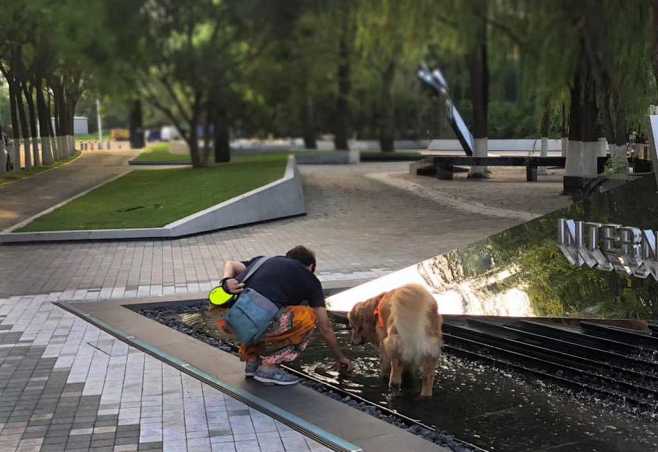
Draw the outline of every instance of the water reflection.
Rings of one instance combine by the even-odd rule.
[[[518,451],[551,450],[586,451],[637,451],[658,450],[658,426],[648,417],[638,418],[592,402],[595,397],[578,399],[539,380],[528,379],[518,374],[498,370],[489,366],[447,355],[442,356],[432,399],[418,399],[419,382],[406,379],[401,393],[395,395],[389,391],[379,369],[379,361],[374,350],[370,346],[352,347],[350,356],[354,357],[355,370],[351,376],[342,376],[332,369],[333,359],[322,342],[316,341],[311,344],[298,366],[311,375],[428,424],[435,425],[459,438],[490,450]],[[347,333],[338,333],[338,339],[343,347],[350,348]]]
[[[319,379],[336,385],[352,393],[449,432],[459,438],[491,450],[520,451],[540,450],[599,451],[637,451],[658,450],[658,425],[649,414],[636,415],[616,405],[598,401],[596,396],[579,393],[575,394],[520,373],[503,371],[481,363],[448,354],[442,355],[432,399],[418,399],[420,381],[405,377],[401,393],[393,393],[388,390],[385,378],[381,376],[379,358],[371,346],[352,347],[347,329],[337,332],[338,341],[354,360],[355,370],[349,375],[340,375],[333,367],[335,360],[322,341],[316,337],[295,367],[299,368]],[[210,343],[208,338],[225,339],[215,325],[225,312],[220,309],[208,309],[207,303],[183,305],[174,303],[153,312],[149,316]]]
[[[658,199],[654,177],[646,177],[606,192],[595,194],[587,200],[575,203],[570,207],[507,230],[468,247],[431,258],[417,264],[333,296],[328,299],[329,309],[336,311],[349,311],[356,302],[410,282],[422,283],[436,296],[440,312],[450,314],[518,316],[561,316],[595,318],[639,318],[656,319],[658,315],[658,283],[651,278],[643,279],[619,273],[571,266],[558,248],[556,235],[558,219],[564,217],[580,220],[627,225],[645,229],[658,229]]]

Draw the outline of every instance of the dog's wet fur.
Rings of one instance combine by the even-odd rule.
[[[421,397],[431,397],[436,367],[441,352],[442,338],[442,319],[435,300],[429,291],[419,284],[409,284],[381,294],[355,305],[348,315],[350,325],[352,329],[352,343],[356,345],[370,343],[378,347],[380,356],[383,375],[389,374],[389,388],[400,389],[403,370],[419,370],[422,375]],[[374,312],[380,306],[381,324]]]

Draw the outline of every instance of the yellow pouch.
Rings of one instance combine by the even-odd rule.
[[[209,292],[208,297],[210,303],[214,305],[220,306],[229,303],[235,299],[236,295],[227,292],[220,286],[214,288]]]

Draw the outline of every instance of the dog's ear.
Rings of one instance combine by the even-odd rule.
[[[363,302],[360,310],[361,314],[361,320],[364,328],[373,328],[377,325],[377,320],[375,312],[384,294],[381,294],[377,296],[369,299]]]

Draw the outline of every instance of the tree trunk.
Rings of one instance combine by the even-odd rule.
[[[569,121],[569,133],[568,137],[571,142],[582,141],[583,132],[582,131],[582,86],[580,68],[577,68],[574,77],[572,85],[570,88],[570,96],[571,100],[570,104]]]
[[[16,81],[10,78],[8,82],[9,87],[10,107],[10,112],[12,128],[12,136],[17,143],[20,139],[20,133],[19,118],[17,106],[17,99],[16,92],[17,90]]]
[[[656,85],[658,88],[658,0],[654,0],[653,3],[653,50],[653,61],[654,77],[656,81]]]
[[[20,168],[19,150],[20,140],[20,130],[17,106],[16,92],[17,90],[15,80],[11,77],[7,77],[9,92],[10,112],[13,141],[6,147],[9,154],[9,163],[6,165],[14,170],[19,170]]]
[[[596,96],[596,82],[592,73],[592,68],[588,65],[586,65],[586,82],[584,86],[583,109],[583,128],[582,130],[584,142],[590,142],[597,141],[600,135],[599,131],[598,116],[598,108]]]
[[[544,107],[541,118],[541,123],[540,127],[541,131],[540,156],[543,157],[548,157],[548,140],[550,125],[550,105],[546,104]],[[542,166],[537,168],[538,173],[543,175],[547,173],[546,168]]]
[[[597,176],[597,159],[600,147],[598,140],[599,131],[598,120],[598,106],[596,102],[596,84],[590,66],[583,56],[576,67],[571,92],[571,105],[569,121],[569,143],[566,166],[566,176],[577,178],[591,178]],[[584,43],[581,42],[581,49],[584,49]]]
[[[17,106],[23,139],[23,145],[25,166],[26,170],[32,167],[32,162],[30,146],[30,135],[28,119],[25,109],[23,99],[21,82],[18,82],[18,88],[16,94]],[[20,146],[20,142],[16,144]]]
[[[199,150],[198,142],[198,138],[196,128],[197,124],[189,124],[194,127],[190,131],[186,140],[189,148],[192,165],[195,168],[203,166]]]
[[[316,149],[317,147],[315,124],[313,99],[312,98],[308,91],[308,87],[305,87],[304,98],[304,105],[302,109],[302,114],[303,134],[304,144],[306,149]]]
[[[47,103],[48,115],[48,119],[49,133],[51,137],[52,149],[53,157],[55,161],[59,160],[61,155],[61,150],[57,138],[57,106],[51,94],[51,90],[49,88],[48,92]]]
[[[49,165],[53,163],[54,159],[53,153],[51,149],[51,132],[50,117],[43,91],[42,82],[38,77],[35,84],[36,100],[42,149],[42,157],[44,165]]]
[[[336,150],[349,150],[349,133],[350,115],[349,100],[351,88],[351,63],[350,65],[351,31],[349,6],[343,6],[346,11],[342,14],[341,32],[339,40],[337,76],[338,84],[338,90],[336,108],[334,138],[334,145]]]
[[[475,141],[475,146],[474,155],[481,157],[488,157],[488,119],[489,77],[487,47],[487,25],[484,17],[478,23],[478,29],[477,31],[478,41],[472,50],[469,56],[471,95],[473,111],[473,133]],[[472,166],[468,177],[481,178],[486,177],[487,170],[486,166]],[[486,11],[487,5],[486,0],[479,0],[473,4],[480,12]]]
[[[229,129],[228,116],[222,107],[218,108],[214,117],[214,157],[216,163],[227,162],[231,161],[230,142],[230,134]]]
[[[130,127],[130,146],[134,149],[140,149],[144,147],[143,115],[142,110],[142,104],[140,99],[136,99],[132,102],[129,120],[130,122],[129,129]]]
[[[380,143],[380,149],[384,152],[390,152],[394,151],[394,134],[395,128],[394,105],[392,90],[396,68],[396,63],[393,58],[387,65],[382,75],[382,86],[380,112],[380,125],[379,129]]]
[[[32,147],[31,151],[32,155],[32,161],[35,166],[41,166],[41,161],[39,147],[39,134],[37,126],[37,114],[34,101],[33,92],[33,87],[26,82],[22,86],[28,109],[28,114],[32,143]],[[27,149],[26,152],[30,152]]]

